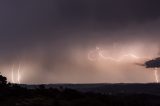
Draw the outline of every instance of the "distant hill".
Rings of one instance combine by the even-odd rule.
[[[45,84],[45,87],[48,88],[68,88],[77,90],[83,92],[91,92],[107,94],[116,94],[120,93],[133,94],[137,93],[140,94],[138,93],[145,94],[153,94],[160,95],[160,83],[123,83],[111,84],[107,84],[104,83],[100,84]],[[33,89],[38,87],[40,85],[22,85],[20,86],[27,87],[29,89]]]
[[[2,85],[0,88],[0,106],[160,106],[160,84],[155,83],[143,84],[126,84],[120,83],[118,84],[59,84],[37,85],[22,85],[12,84]]]

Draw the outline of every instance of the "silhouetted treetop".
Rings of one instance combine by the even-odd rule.
[[[2,85],[6,85],[7,83],[7,78],[1,75],[0,76],[0,84]]]

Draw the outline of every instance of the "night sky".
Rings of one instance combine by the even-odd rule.
[[[41,83],[115,83],[123,83],[128,82],[133,83],[138,82],[154,82],[154,74],[152,69],[147,69],[144,67],[138,66],[133,63],[138,62],[142,63],[148,59],[159,57],[160,49],[160,42],[159,44],[160,36],[160,1],[156,0],[1,0],[0,3],[0,69],[2,74],[7,76],[8,81],[17,83],[18,71],[19,69],[19,80],[23,83],[32,84]],[[117,60],[128,54],[133,54],[141,58],[134,60],[132,56],[126,56],[123,60],[119,62],[97,56],[97,48],[103,52],[103,56],[113,58]],[[92,53],[94,60],[89,59],[88,55]]]

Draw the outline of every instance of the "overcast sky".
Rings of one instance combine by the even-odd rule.
[[[121,62],[122,64],[101,59],[94,61],[90,61],[88,58],[88,53],[95,50],[97,46],[105,51],[104,55],[110,56],[116,59],[128,53],[132,53],[142,57],[157,57],[159,50],[160,30],[159,32],[160,24],[160,1],[156,0],[83,0],[1,0],[0,3],[0,67],[2,74],[6,75],[12,83],[11,70],[14,64],[14,80],[17,81],[17,71],[20,63],[21,66],[20,71],[22,83],[83,83],[106,82],[154,82],[153,72],[143,67],[136,66],[129,62]]]

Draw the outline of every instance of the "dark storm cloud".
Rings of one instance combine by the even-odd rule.
[[[124,41],[129,42],[133,40],[133,38],[142,40],[151,39],[159,39],[159,31],[158,27],[160,27],[160,23],[159,19],[160,15],[160,6],[159,8],[160,1],[152,0],[87,0],[1,0],[0,3],[0,63],[2,64],[21,60],[30,61],[39,63],[42,70],[49,70],[58,67],[76,66],[80,68],[70,57],[72,48],[79,48],[86,52],[88,48],[93,47],[100,43],[111,44],[115,42],[122,43]]]
[[[69,1],[63,0],[49,0],[45,1],[39,0],[40,1],[34,0],[28,0],[24,1],[16,0],[14,1],[8,0],[6,1],[1,1],[1,29],[4,35],[5,34],[19,35],[24,34],[22,35],[41,33],[46,33],[49,31],[55,31],[59,28],[64,30],[65,28],[72,27],[76,26],[77,28],[82,27],[89,24],[93,25],[106,23],[111,24],[117,23],[121,23],[121,24],[129,21],[145,21],[145,20],[149,21],[153,19],[159,18],[160,15],[159,10],[160,10],[159,6],[160,2],[159,1],[141,0],[120,0],[122,1],[116,0],[86,0],[67,0]]]
[[[145,62],[146,69],[147,68],[159,68],[160,66],[160,58],[158,56],[158,58],[151,60]]]
[[[0,3],[0,15],[1,13],[0,22],[0,41],[1,53],[10,52],[11,51],[17,55],[16,51],[20,52],[22,50],[30,48],[36,45],[46,45],[46,46],[50,45],[50,42],[55,42],[55,45],[60,42],[64,42],[64,45],[69,44],[70,46],[70,41],[74,40],[75,35],[76,36],[75,40],[87,42],[89,38],[96,39],[98,37],[91,34],[84,34],[82,33],[97,31],[104,31],[106,30],[120,28],[124,26],[129,23],[136,22],[147,21],[151,21],[155,19],[158,19],[160,15],[159,10],[160,10],[159,6],[160,2],[158,1],[142,0],[120,0],[122,1],[116,0],[80,0],[42,0],[22,0],[24,1],[18,0],[2,0]],[[105,37],[105,36],[109,37],[113,36],[105,35],[98,35],[101,37]],[[122,35],[124,37],[130,38],[130,35]],[[83,35],[76,35],[80,32]],[[120,34],[114,37],[121,36]]]

